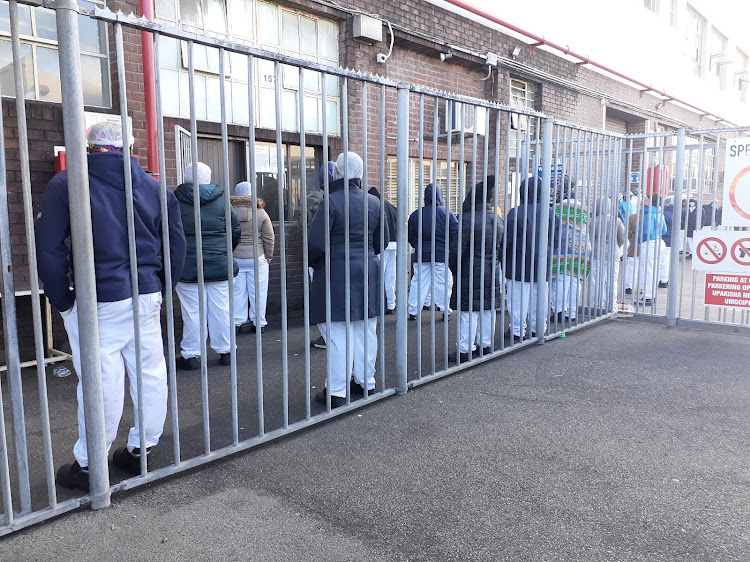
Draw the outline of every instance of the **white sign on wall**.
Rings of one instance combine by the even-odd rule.
[[[723,226],[750,226],[750,138],[741,138],[727,139],[726,147],[722,222]]]

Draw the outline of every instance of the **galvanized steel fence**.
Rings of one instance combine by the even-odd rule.
[[[70,458],[76,407],[71,400],[55,403],[56,424],[70,428],[70,441],[52,440],[39,299],[32,298],[36,357],[37,391],[22,388],[10,245],[6,189],[0,190],[0,234],[3,274],[3,313],[9,399],[0,395],[0,484],[3,492],[0,536],[85,504],[106,508],[111,493],[147,483],[261,444],[440,377],[613,316],[620,252],[616,206],[635,153],[632,139],[559,122],[540,113],[438,91],[298,59],[97,8],[86,15],[113,26],[123,147],[130,143],[123,27],[153,34],[154,43],[164,276],[166,287],[172,287],[166,151],[171,131],[165,132],[160,51],[167,37],[186,43],[190,115],[188,136],[179,127],[175,149],[179,158],[192,157],[200,351],[200,374],[177,370],[174,300],[171,290],[164,294],[169,417],[160,447],[141,457],[141,475],[110,483],[104,423],[91,220],[89,199],[75,1],[56,3],[69,189],[73,254],[81,346],[81,370],[89,459],[90,495],[79,495],[55,487],[55,465]],[[207,317],[198,162],[195,47],[208,47],[218,53],[224,178],[229,178],[226,64],[229,53],[242,55],[247,65],[248,181],[256,183],[256,115],[274,110],[279,214],[280,311],[270,330],[255,329],[254,343],[231,330],[229,367],[209,366]],[[362,190],[375,186],[386,200],[389,155],[397,156],[396,233],[387,231],[386,203],[380,202],[377,216],[368,216],[369,196],[362,197],[362,211],[351,203],[350,189],[344,189],[342,247],[332,247],[333,216],[330,177],[323,175],[323,262],[316,265],[325,278],[325,321],[318,325],[328,337],[325,367],[311,347],[309,229],[301,227],[301,264],[287,258],[291,247],[284,226],[287,183],[283,172],[284,144],[292,142],[304,150],[313,143],[321,149],[323,163],[343,152],[343,182],[349,185],[349,151],[359,154],[363,160]],[[350,265],[384,250],[389,240],[396,241],[395,309],[391,315],[385,300],[386,259],[378,260],[376,334],[352,341],[352,285],[362,287],[363,311],[370,309],[371,270],[365,266],[359,279]],[[25,228],[32,296],[40,294],[37,276],[24,97],[20,66],[17,3],[10,2]],[[375,388],[353,396],[348,372],[345,397],[325,393],[324,405],[316,406],[312,391],[332,387],[335,368],[332,328],[343,323],[346,365],[357,355],[367,382],[373,345],[377,347]],[[124,178],[136,352],[137,401],[142,404],[143,388],[132,170],[125,165]],[[228,318],[242,305],[234,299],[231,186],[224,186]],[[274,107],[260,107],[254,88],[259,58],[274,65]],[[306,129],[305,79],[311,72],[319,79],[321,130]],[[298,94],[294,108],[281,102],[281,74],[291,68],[296,73]],[[302,279],[302,322],[288,307],[289,280]],[[308,216],[308,180],[303,165],[300,172],[302,224]],[[436,188],[426,201],[421,190],[432,182],[445,190],[446,211],[441,213]],[[343,293],[345,320],[333,320],[331,300]],[[259,256],[258,208],[252,205],[254,255]],[[254,259],[255,311],[261,297],[259,259]],[[329,116],[326,96],[336,88],[340,112]],[[0,182],[7,187],[5,149],[0,143]],[[284,112],[296,113],[296,131],[282,128]],[[332,278],[332,262],[343,259],[344,275]],[[7,439],[4,408],[10,409],[12,440]],[[416,310],[407,303],[412,269],[411,292],[417,291]],[[140,443],[145,443],[144,408],[140,408]],[[350,220],[363,221],[362,230],[351,229]],[[646,167],[652,146],[640,161]]]

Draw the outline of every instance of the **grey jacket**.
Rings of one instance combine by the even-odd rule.
[[[252,207],[255,203],[252,196],[231,196],[230,201],[239,221],[241,228],[241,239],[234,251],[234,257],[238,259],[254,259],[264,254],[267,260],[273,259],[275,236],[270,217],[264,209],[256,209],[256,216],[258,223],[259,238],[258,243],[258,255],[255,254],[254,240],[255,228],[254,229]]]

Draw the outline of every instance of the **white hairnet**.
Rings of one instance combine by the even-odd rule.
[[[237,184],[235,190],[235,195],[242,196],[250,196],[252,192],[252,187],[250,183],[246,181],[244,181]]]
[[[107,122],[101,122],[93,125],[89,128],[87,135],[87,143],[100,146],[110,146],[122,148],[123,144],[122,131],[121,123]],[[131,134],[129,140],[131,147],[134,143],[134,138]]]
[[[211,170],[209,166],[201,162],[197,162],[198,180],[198,184],[211,184]],[[189,162],[185,168],[184,173],[184,183],[191,183],[194,181],[193,172],[193,163]]]
[[[348,152],[347,164],[348,168],[348,179],[362,179],[363,175],[363,162],[361,157],[357,154],[352,152]],[[345,163],[345,155],[343,152],[338,158],[335,165],[332,176],[334,180],[340,179],[345,177],[344,169]]]

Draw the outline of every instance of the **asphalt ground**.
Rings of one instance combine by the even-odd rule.
[[[331,560],[372,561],[513,560],[566,561],[721,561],[750,559],[750,454],[748,450],[750,383],[747,376],[748,338],[740,336],[622,321],[605,321],[591,328],[493,360],[360,409],[223,461],[114,496],[111,509],[94,513],[86,508],[0,539],[0,560]],[[70,433],[54,424],[56,441]],[[210,375],[221,381],[219,370]]]

